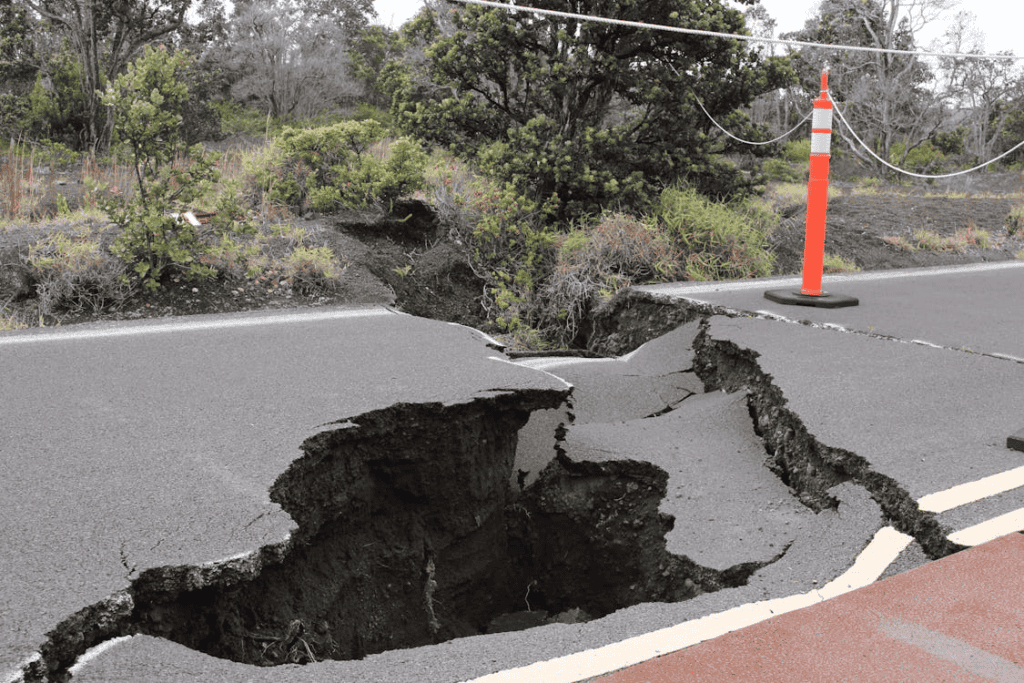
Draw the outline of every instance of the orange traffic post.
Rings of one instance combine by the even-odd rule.
[[[833,105],[828,93],[828,70],[822,72],[820,96],[813,103],[810,167],[808,186],[807,211],[802,283],[801,291],[771,290],[765,292],[764,297],[777,303],[830,308],[858,305],[859,301],[853,297],[823,292],[821,288],[828,196],[828,186]]]

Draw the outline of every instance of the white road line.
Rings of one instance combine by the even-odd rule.
[[[941,513],[957,507],[1024,486],[1024,466],[983,478],[976,481],[960,484],[949,489],[924,496],[917,501],[920,509],[927,512]]]
[[[1024,268],[1024,263],[1017,261],[1008,261],[993,263],[887,271],[875,271],[850,275],[827,275],[822,278],[823,287],[833,283],[858,282],[946,275],[952,274],[982,272],[1019,268]],[[635,286],[631,289],[671,295],[686,296],[691,294],[738,291],[768,288],[778,288],[782,289],[802,284],[802,279],[798,277],[772,279],[768,278],[706,284],[694,284],[685,282]]]
[[[103,642],[89,649],[82,655],[75,662],[68,670],[72,677],[78,674],[82,667],[90,661],[96,658],[104,652],[123,642],[130,640],[133,636],[121,636]]]
[[[782,614],[812,605],[874,582],[913,539],[889,527],[881,528],[848,571],[819,590],[761,602],[746,604],[670,627],[597,648],[480,677],[467,683],[520,683],[524,681],[543,681],[547,683],[571,683],[601,675],[706,641]]]
[[[514,361],[516,364],[534,369],[545,370],[555,367],[577,364],[611,362],[621,362],[620,358],[591,358],[569,357],[560,356],[562,357],[537,357]]]
[[[827,584],[817,592],[826,600],[870,584],[877,580],[914,539],[910,536],[902,533],[891,527],[886,526],[877,532],[872,540],[858,556],[851,567],[842,575]]]
[[[18,665],[16,670],[10,672],[2,679],[2,683],[19,683],[24,680],[23,673],[24,668],[36,662],[42,662],[42,656],[40,652],[36,651],[26,658]]]
[[[225,319],[210,320],[204,316],[192,318],[184,317],[173,322],[158,324],[134,324],[142,321],[134,321],[122,327],[95,329],[55,328],[54,332],[11,336],[0,335],[0,345],[27,344],[39,342],[90,339],[141,335],[183,331],[248,327],[272,324],[283,324],[349,318],[372,317],[403,314],[381,307],[370,308],[348,309],[250,317],[233,317]]]
[[[968,546],[973,546],[982,544],[1008,534],[1024,530],[1024,508],[1021,508],[958,531],[948,536],[951,541]]]

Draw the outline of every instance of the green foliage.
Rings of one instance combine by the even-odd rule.
[[[218,157],[205,154],[199,144],[192,148],[189,157],[177,156],[181,118],[180,110],[187,98],[187,88],[177,77],[185,62],[184,54],[172,55],[165,50],[147,47],[143,55],[122,74],[102,98],[117,122],[117,138],[131,151],[137,189],[129,198],[123,189],[115,187],[102,205],[111,220],[122,226],[122,232],[111,247],[111,252],[132,266],[147,288],[156,289],[169,268],[178,271],[189,279],[211,277],[216,271],[200,262],[199,257],[208,248],[200,241],[197,229],[183,219],[171,215],[207,192],[220,175],[215,168]]]
[[[858,272],[862,269],[854,263],[845,259],[838,255],[827,253],[823,255],[823,274],[835,274],[851,272]]]
[[[69,145],[79,150],[83,148],[83,141],[80,134],[87,121],[86,103],[80,87],[82,76],[82,66],[75,55],[65,43],[58,53],[50,58],[45,67],[45,82],[43,69],[38,73],[35,84],[27,98],[28,108],[21,126],[29,136],[36,139],[44,139]]]
[[[762,172],[768,180],[783,182],[796,182],[802,179],[802,173],[796,169],[791,162],[783,159],[771,158],[763,160],[762,167]]]
[[[1024,236],[1024,205],[1017,205],[1012,207],[1010,212],[1005,219],[1005,225],[1007,230],[1007,234],[1012,237]]]
[[[933,136],[931,141],[935,148],[940,154],[947,155],[960,155],[964,153],[965,149],[965,138],[967,131],[966,127],[961,126],[955,130],[937,133]]]
[[[348,118],[355,121],[361,121],[372,120],[377,122],[389,130],[394,127],[394,118],[391,113],[385,110],[366,102],[359,102],[348,115]]]
[[[308,295],[328,289],[335,283],[340,273],[336,265],[335,256],[331,249],[325,246],[312,248],[298,245],[287,258],[285,275],[291,279],[293,288],[301,294]]]
[[[699,98],[719,120],[762,93],[787,85],[792,75],[784,59],[766,58],[737,41],[625,29],[615,26],[536,17],[517,17],[513,22],[503,10],[470,6],[452,8],[442,17],[426,11],[402,30],[410,45],[424,47],[425,62],[392,60],[381,72],[387,90],[394,93],[393,111],[404,128],[465,155],[478,155],[485,171],[513,183],[517,192],[540,201],[557,195],[561,219],[597,213],[607,206],[642,207],[660,188],[682,178],[713,195],[730,196],[744,184],[738,170],[715,161],[722,148],[711,133],[711,124],[695,102]],[[601,16],[734,33],[744,31],[742,14],[716,0],[700,3],[648,0],[626,3],[615,0],[589,0],[577,9]],[[540,0],[539,8],[566,9],[563,2]]]
[[[792,140],[784,144],[782,156],[785,160],[794,164],[808,164],[811,151],[811,141],[808,139],[801,140]]]
[[[389,60],[397,58],[401,53],[402,44],[399,34],[382,25],[373,25],[362,30],[348,51],[355,77],[363,84],[363,97],[368,101],[365,106],[375,108],[386,107],[390,104],[391,93],[383,87],[382,71]],[[385,122],[376,116],[356,116],[357,120],[372,118]]]
[[[661,194],[658,217],[673,242],[682,252],[685,264],[684,269],[688,280],[714,280],[765,277],[772,275],[774,258],[767,241],[767,229],[763,227],[763,221],[752,220],[752,216],[727,205],[711,202],[692,188],[668,188]]]
[[[301,212],[308,206],[318,211],[330,211],[342,206],[364,206],[373,202],[388,203],[423,186],[427,156],[417,144],[405,137],[385,143],[386,129],[374,120],[343,121],[330,126],[308,129],[286,128],[276,142],[277,151],[268,152],[267,168],[257,171],[257,179],[263,191],[274,201],[291,206]]]
[[[890,163],[912,171],[919,172],[934,171],[940,168],[944,160],[942,153],[935,149],[930,142],[927,141],[907,151],[905,143],[892,143],[890,150]]]
[[[544,314],[540,307],[541,289],[556,260],[558,233],[551,225],[551,219],[557,211],[557,200],[553,197],[541,204],[521,194],[510,184],[497,182],[471,172],[459,161],[434,157],[438,162],[428,172],[429,184],[440,219],[452,239],[465,247],[474,271],[486,284],[482,304],[492,322],[501,330],[518,337],[539,339],[536,326],[543,322]]]

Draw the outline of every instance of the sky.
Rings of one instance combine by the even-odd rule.
[[[944,20],[949,21],[958,10],[968,10],[976,15],[976,24],[985,36],[985,52],[994,52],[1002,50],[1013,50],[1018,55],[1024,55],[1024,31],[1020,30],[1024,22],[1024,4],[1018,0],[962,0],[960,5],[947,13]],[[806,19],[813,14],[821,0],[761,0],[769,15],[777,21],[777,34],[801,29]],[[422,0],[375,0],[374,4],[378,14],[378,22],[397,28],[414,15],[423,5]],[[933,38],[941,34],[940,23],[935,23],[935,36],[919,36],[919,44],[925,45]],[[520,0],[519,4],[529,5],[529,0]]]

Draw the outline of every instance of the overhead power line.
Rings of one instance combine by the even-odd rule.
[[[837,50],[908,55],[922,57],[935,57],[1004,60],[1017,60],[1024,59],[1024,55],[994,55],[971,53],[954,53],[891,49],[844,45],[835,45],[785,39],[768,38],[646,23],[559,11],[542,9],[485,0],[449,0],[464,4],[490,7],[515,12],[533,13],[567,19],[628,26],[636,28],[731,39],[752,42],[758,42]]]

